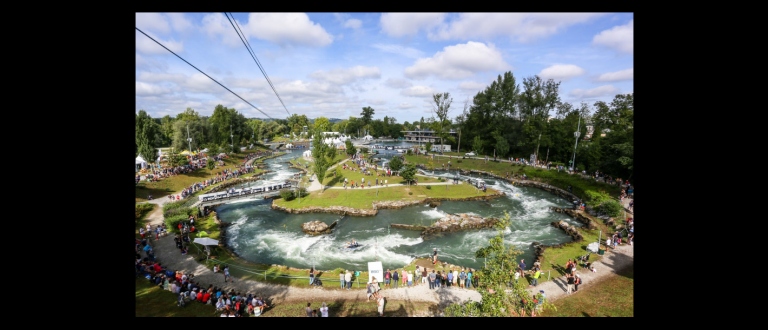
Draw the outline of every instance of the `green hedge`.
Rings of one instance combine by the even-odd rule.
[[[135,221],[139,221],[140,220],[148,213],[154,209],[155,205],[155,204],[146,203],[142,203],[140,204],[136,204],[135,207]]]

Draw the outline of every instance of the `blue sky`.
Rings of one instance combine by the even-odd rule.
[[[230,92],[136,30],[136,112],[143,110],[154,118],[181,113],[188,107],[208,117],[218,104],[235,109],[246,117],[283,119],[293,114],[304,115],[311,119],[319,117],[347,119],[351,116],[359,117],[363,107],[370,106],[375,110],[374,118],[393,117],[400,123],[434,117],[432,94],[449,92],[453,101],[447,117],[454,118],[462,112],[466,103],[505,72],[511,71],[522,89],[523,78],[535,76],[560,81],[560,99],[577,107],[583,102],[591,106],[596,101],[610,102],[616,94],[633,93],[633,13],[231,13],[255,56],[255,60],[224,13],[136,13],[136,27],[235,93]]]

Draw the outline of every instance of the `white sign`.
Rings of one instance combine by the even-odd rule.
[[[376,277],[378,283],[383,283],[383,270],[382,263],[380,262],[368,262],[368,269],[369,277],[368,282],[372,282],[372,277]]]

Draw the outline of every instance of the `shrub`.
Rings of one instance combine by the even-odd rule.
[[[169,210],[175,209],[181,207],[183,203],[183,201],[173,201],[175,202],[170,202],[163,205],[163,211],[166,212]]]
[[[188,220],[188,216],[182,215],[184,214],[180,214],[172,217],[165,217],[164,222],[169,229],[169,231],[178,232],[178,227],[179,222]]]
[[[621,204],[617,200],[609,199],[604,201],[596,207],[596,210],[601,213],[605,214],[611,217],[617,217],[621,215],[623,208]]]
[[[136,204],[135,207],[135,220],[138,221],[143,218],[146,214],[153,210],[155,206],[154,204],[147,203],[143,203],[141,204]]]
[[[410,195],[411,195],[414,193],[412,192],[407,193]]]
[[[164,217],[166,218],[173,217],[178,215],[182,215],[187,218],[191,215],[193,215],[197,213],[196,209],[195,208],[183,207],[179,207],[170,210],[166,210],[164,213]]]
[[[280,191],[280,195],[284,200],[289,201],[294,199],[294,192],[288,189],[284,189]]]
[[[427,190],[431,190],[432,186],[431,185],[427,185],[426,188]]]
[[[456,162],[458,163],[462,163],[462,160],[461,159],[457,159]]]

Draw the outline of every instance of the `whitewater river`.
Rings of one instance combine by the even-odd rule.
[[[290,214],[270,209],[271,200],[246,201],[218,206],[217,211],[222,221],[232,224],[226,228],[227,244],[242,258],[257,263],[285,265],[298,268],[314,267],[327,270],[337,268],[366,270],[369,261],[381,261],[385,268],[399,268],[409,263],[416,257],[430,256],[434,248],[438,248],[440,260],[459,265],[475,268],[482,267],[484,259],[474,259],[474,251],[488,244],[490,238],[496,235],[496,230],[491,229],[470,231],[450,234],[425,240],[419,237],[419,232],[389,228],[390,223],[428,225],[447,214],[468,213],[486,217],[501,217],[505,211],[510,212],[512,223],[504,232],[506,243],[515,245],[524,252],[522,256],[528,264],[532,264],[533,250],[530,243],[537,242],[547,245],[568,242],[572,239],[562,231],[551,226],[552,221],[563,220],[574,226],[582,226],[579,222],[566,215],[553,212],[550,207],[570,207],[570,202],[551,194],[534,188],[518,187],[498,180],[486,179],[487,186],[507,194],[489,202],[481,201],[443,202],[436,208],[420,205],[397,210],[380,210],[375,217],[344,217],[329,235],[311,236],[301,232],[301,224],[315,219],[330,224],[341,216],[332,214]],[[284,156],[266,161],[267,166],[272,172],[265,176],[265,180],[283,180],[292,177],[298,170],[289,168],[288,159],[302,156],[299,150]],[[354,238],[363,246],[354,250],[343,249],[344,243]],[[456,176],[455,172],[434,171],[426,173],[447,177]],[[381,151],[381,158],[390,158],[397,152]],[[407,143],[381,143],[407,147]]]

